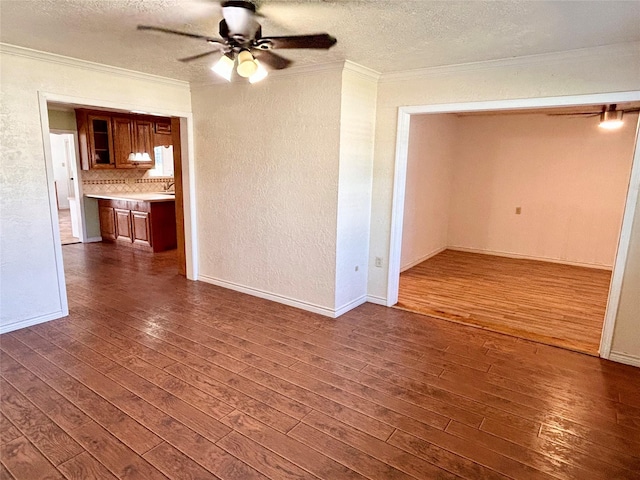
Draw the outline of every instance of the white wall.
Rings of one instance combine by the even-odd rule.
[[[368,294],[371,299],[381,302],[387,299],[388,257],[390,239],[398,107],[410,105],[431,105],[467,102],[546,97],[640,90],[640,57],[637,53],[638,44],[606,47],[590,50],[461,66],[436,69],[402,75],[384,75],[378,87],[374,172]],[[639,318],[619,317],[618,321],[626,324],[620,328],[640,329]],[[640,292],[633,290],[623,292],[622,302],[626,301],[629,295],[640,298]],[[374,260],[377,255],[385,260],[382,268],[375,268]],[[640,242],[640,237],[634,235],[631,239],[632,248]],[[640,269],[640,264],[633,261],[626,267]],[[640,358],[640,350],[632,353]],[[628,283],[626,276],[622,283]]]
[[[377,78],[347,62],[343,72],[342,81],[340,123],[340,146],[336,252],[335,307],[338,313],[365,301],[367,290],[368,249],[370,226],[370,215],[375,117],[375,107],[377,88]]]
[[[200,250],[200,279],[317,311],[329,315],[335,307],[337,206],[339,172],[342,65],[309,75],[274,75],[265,81],[254,85],[238,83],[192,87],[196,158],[195,166]]]
[[[53,174],[56,187],[58,206],[59,209],[69,209],[70,184],[69,178],[70,178],[66,147],[65,142],[65,137],[61,135],[53,134],[50,137],[52,157],[53,167]]]
[[[48,196],[54,180],[45,166],[44,150],[49,147],[48,137],[44,143],[41,125],[41,113],[47,117],[47,111],[40,112],[38,93],[67,96],[88,104],[101,105],[109,103],[123,108],[183,112],[190,112],[190,94],[188,84],[135,73],[13,47],[2,45],[0,52],[1,97],[0,124],[0,221],[2,232],[0,243],[1,260],[0,267],[0,330],[5,331],[63,316],[66,294],[59,289],[56,257],[61,251],[54,238],[55,203]]]
[[[636,207],[636,215],[633,225],[631,235],[635,240],[630,246],[626,263],[625,274],[617,316],[612,345],[612,359],[640,367],[640,240],[640,196],[638,196]]]
[[[450,247],[488,253],[509,254],[529,258],[608,268],[613,266],[621,225],[633,156],[637,114],[625,115],[625,125],[620,130],[610,131],[598,128],[598,117],[580,117],[537,115],[506,115],[462,116],[458,118],[458,140],[455,153],[448,243]],[[515,215],[515,207],[521,207],[521,215]]]
[[[457,138],[457,118],[453,115],[419,115],[411,118],[406,182],[401,259],[401,270],[405,270],[423,261],[446,248],[448,243],[449,214],[453,168]]]

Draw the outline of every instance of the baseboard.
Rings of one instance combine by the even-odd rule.
[[[448,247],[445,246],[437,249],[429,253],[410,263],[406,265],[401,267],[400,271],[401,273],[419,264],[440,253],[446,250]]]
[[[640,367],[640,356],[632,355],[616,352],[610,352],[609,360],[629,365],[637,367]]]
[[[385,298],[373,295],[367,295],[366,300],[367,302],[379,305],[386,306],[387,306],[387,299]]]
[[[62,310],[40,316],[31,318],[8,324],[4,324],[0,326],[0,334],[8,333],[9,332],[54,320],[64,317],[68,315],[68,311],[66,312]]]
[[[367,301],[367,295],[362,295],[362,296],[338,308],[334,312],[334,318],[336,318],[359,306],[363,304]]]
[[[290,306],[329,317],[336,318],[336,310],[310,303],[302,301],[289,297],[269,292],[209,276],[200,274],[197,278],[197,280],[250,295]]]
[[[84,243],[93,243],[100,242],[102,241],[102,237],[100,236],[96,237],[91,237],[87,238],[86,242]]]
[[[592,268],[611,271],[614,267],[606,265],[585,263],[542,257],[531,256],[508,252],[501,252],[489,250],[452,246],[448,246],[447,249],[455,251],[489,255],[511,258],[538,261],[575,266],[588,268]]]

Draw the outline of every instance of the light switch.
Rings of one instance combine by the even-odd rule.
[[[521,207],[516,207],[515,212],[518,215],[522,214],[521,213]]]

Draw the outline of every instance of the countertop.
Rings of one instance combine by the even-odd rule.
[[[103,193],[85,194],[86,197],[90,198],[112,200],[138,201],[151,202],[160,202],[175,201],[175,193],[169,193],[152,192],[142,193],[126,193],[118,192],[116,193]]]

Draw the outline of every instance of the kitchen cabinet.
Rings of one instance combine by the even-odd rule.
[[[83,169],[111,169],[115,168],[115,163],[113,157],[113,139],[112,120],[109,115],[101,114],[100,112],[94,113],[78,110],[76,114],[80,144],[80,149]]]
[[[154,140],[153,122],[133,116],[112,116],[116,168],[127,168],[150,169],[154,167],[154,152],[153,148]],[[131,157],[131,153],[138,154],[146,154],[149,160],[145,161],[137,160]]]
[[[82,169],[151,169],[155,167],[154,152],[154,147],[158,142],[159,137],[163,139],[162,144],[170,143],[171,135],[167,133],[167,123],[170,119],[162,117],[154,117],[143,115],[114,113],[81,109],[76,109],[76,116],[79,138]]]
[[[132,238],[131,215],[131,211],[126,208],[114,208],[115,217],[116,233],[116,240],[128,242],[132,242]]]
[[[151,242],[150,213],[148,212],[137,211],[131,210],[132,242],[142,246],[151,247]]]
[[[99,206],[99,218],[101,233],[103,240],[108,241],[116,241],[116,230],[115,215],[114,208],[110,205],[104,204]]]
[[[99,199],[98,203],[101,235],[103,242],[114,243],[125,246],[155,252],[173,249],[177,247],[177,238],[175,214],[175,200],[172,198],[165,201],[136,201],[116,199]]]

